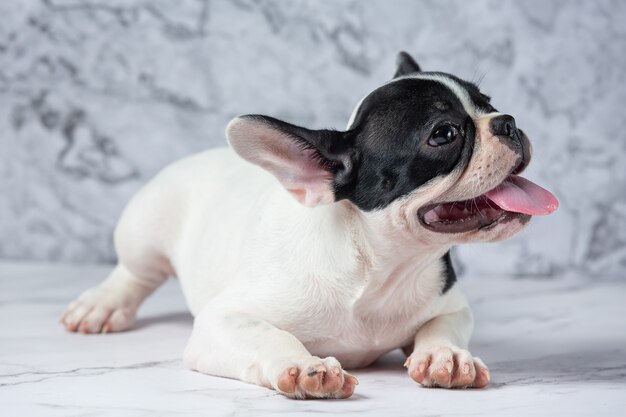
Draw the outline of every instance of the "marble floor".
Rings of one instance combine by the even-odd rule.
[[[269,390],[231,380],[206,376],[186,370],[180,360],[192,322],[175,281],[171,281],[150,298],[141,310],[135,331],[119,334],[88,336],[66,333],[56,321],[68,301],[83,289],[98,282],[107,270],[106,266],[86,266],[31,265],[0,262],[0,402],[3,416],[237,416],[347,414],[386,416],[595,416],[623,416],[626,409],[626,282],[590,282],[574,276],[553,280],[522,280],[466,277],[461,283],[473,305],[477,323],[471,350],[491,367],[492,383],[489,389],[457,391],[423,389],[410,380],[402,367],[402,357],[398,351],[389,354],[372,367],[354,372],[360,381],[354,396],[347,400],[289,400]]]

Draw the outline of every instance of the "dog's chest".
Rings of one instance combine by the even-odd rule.
[[[323,356],[334,356],[350,367],[366,366],[381,355],[391,350],[411,343],[419,327],[436,315],[441,305],[441,287],[444,279],[439,265],[435,263],[416,274],[410,275],[411,270],[397,271],[396,275],[374,277],[377,281],[353,289],[336,298],[337,303],[333,306],[328,305],[314,321],[294,330],[299,338],[314,355]]]

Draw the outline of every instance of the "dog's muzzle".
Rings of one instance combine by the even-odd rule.
[[[530,162],[531,156],[531,146],[529,140],[522,130],[517,128],[514,117],[506,114],[497,116],[491,119],[489,126],[492,134],[500,139],[513,150],[520,155],[521,159],[519,164],[515,168],[511,174],[519,174],[527,167]]]

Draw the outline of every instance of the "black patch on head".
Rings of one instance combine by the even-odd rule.
[[[454,93],[439,81],[407,78],[392,82],[376,90],[364,99],[348,132],[349,141],[354,147],[350,177],[345,175],[341,181],[334,181],[335,199],[349,199],[362,210],[366,211],[383,208],[398,198],[407,194],[436,177],[449,174],[454,168],[463,169],[470,159],[475,139],[475,128],[473,122]],[[428,141],[438,128],[446,125],[453,126],[459,133],[455,140],[442,146],[431,146]]]
[[[457,276],[453,267],[449,250],[442,258],[444,266],[444,285],[441,291],[442,295],[446,293],[453,286],[457,280]]]

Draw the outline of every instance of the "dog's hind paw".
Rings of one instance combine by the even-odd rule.
[[[85,334],[100,333],[118,332],[130,329],[134,323],[137,309],[138,306],[133,303],[126,300],[112,288],[107,288],[103,286],[98,286],[85,291],[82,295],[68,305],[61,317],[60,321],[69,332],[80,332]]]

